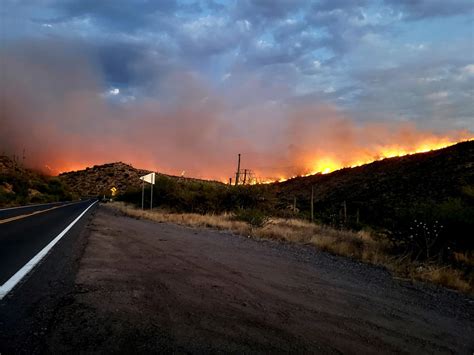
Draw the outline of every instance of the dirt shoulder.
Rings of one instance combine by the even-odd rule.
[[[47,337],[47,349],[51,352],[81,351],[140,352],[171,350],[181,352],[237,351],[243,352],[296,351],[328,353],[393,353],[397,352],[424,353],[472,353],[474,346],[471,336],[473,332],[474,306],[472,299],[457,293],[434,287],[397,282],[384,270],[317,251],[313,248],[276,242],[250,239],[219,231],[193,229],[174,225],[130,218],[101,205],[90,225],[89,240],[79,267],[72,301],[57,310],[55,319]]]

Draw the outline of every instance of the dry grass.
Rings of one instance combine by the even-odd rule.
[[[441,267],[439,266],[418,266],[420,267],[410,269],[412,278],[424,281],[427,280],[436,284],[438,284],[448,288],[455,289],[459,290],[466,293],[473,293],[472,280],[466,280],[462,272],[461,271],[448,266]]]
[[[115,202],[109,205],[131,217],[148,219],[159,222],[165,222],[178,224],[198,228],[213,228],[221,230],[228,230],[233,231],[239,234],[246,235],[250,234],[251,230],[247,223],[239,221],[232,220],[230,215],[205,215],[190,213],[171,213],[161,210],[153,210],[153,211],[137,209],[132,206],[119,202]]]
[[[455,252],[454,255],[454,259],[459,263],[463,264],[467,266],[473,267],[474,265],[474,252],[470,251],[472,252],[467,252],[461,253]]]
[[[273,218],[263,227],[255,228],[244,222],[234,220],[230,214],[214,215],[204,215],[188,213],[171,213],[161,210],[147,211],[138,209],[120,202],[113,202],[111,206],[131,217],[148,219],[152,221],[173,223],[198,228],[211,228],[231,231],[240,235],[314,245],[319,249],[335,254],[349,257],[373,264],[385,266],[395,274],[419,280],[428,281],[444,286],[472,294],[474,290],[472,280],[466,280],[462,272],[451,267],[444,267],[414,264],[405,258],[395,257],[389,253],[389,246],[387,242],[373,237],[370,233],[363,231],[357,232],[338,230],[296,219],[287,219]],[[472,263],[473,258],[472,254],[461,254],[454,256],[460,261],[466,264]]]

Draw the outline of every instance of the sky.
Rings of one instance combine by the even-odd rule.
[[[102,0],[2,0],[0,7],[1,30],[2,109],[0,150],[12,153],[26,149],[29,163],[55,172],[117,160],[170,173],[222,179],[232,175],[237,153],[242,153],[246,166],[269,178],[311,172],[328,159],[344,165],[377,157],[381,150],[398,145],[412,149],[417,142],[429,140],[457,140],[473,137],[474,126],[474,2],[470,0],[322,0],[316,1],[286,0],[198,1],[170,0],[150,1]]]

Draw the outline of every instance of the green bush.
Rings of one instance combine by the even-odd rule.
[[[235,220],[242,221],[247,223],[251,226],[257,228],[264,227],[269,221],[269,216],[261,210],[257,209],[240,209],[235,212],[234,217]]]

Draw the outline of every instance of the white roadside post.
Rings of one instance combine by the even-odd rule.
[[[155,173],[152,173],[152,177],[151,181],[152,179],[151,186],[151,195],[150,206],[150,210],[152,210],[153,206],[153,186],[155,183]]]
[[[150,206],[150,210],[152,210],[153,204],[153,186],[155,183],[155,173],[151,173],[146,175],[140,177],[140,178],[143,182],[142,189],[142,209],[144,209],[144,186],[145,182],[150,183],[151,185],[151,195]]]

